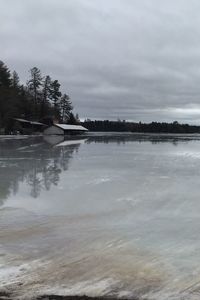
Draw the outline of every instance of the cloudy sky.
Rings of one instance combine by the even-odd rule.
[[[39,67],[44,75],[48,74],[61,82],[63,92],[69,93],[76,111],[82,118],[111,119],[122,119],[148,122],[153,120],[162,121],[168,121],[177,120],[181,122],[200,123],[200,0],[52,0],[0,0],[0,57],[12,70],[16,70],[24,82],[29,76],[28,69],[34,66]]]

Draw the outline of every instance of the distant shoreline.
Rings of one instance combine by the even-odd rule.
[[[86,120],[83,122],[81,122],[81,125],[88,129],[89,131],[96,132],[112,132],[110,131],[116,132],[120,132],[143,133],[174,133],[172,134],[179,133],[185,134],[190,133],[200,133],[200,126],[198,125],[186,124],[182,124],[176,121],[172,122],[173,123],[161,122],[156,122],[154,121],[150,123],[134,122],[130,122],[125,120],[121,121],[99,120],[91,121],[93,120]]]

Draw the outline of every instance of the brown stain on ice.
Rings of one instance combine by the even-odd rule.
[[[153,262],[154,258],[152,254],[148,256],[146,252],[141,253],[135,249],[128,249],[122,245],[122,248],[114,247],[108,247],[102,242],[102,247],[97,248],[93,247],[87,247],[77,256],[68,256],[67,253],[62,253],[62,257],[54,254],[48,260],[42,264],[38,264],[26,278],[26,280],[21,288],[21,292],[34,291],[42,290],[42,288],[58,286],[68,288],[72,287],[81,282],[92,283],[95,279],[100,281],[107,279],[112,279],[113,282],[105,293],[109,295],[114,293],[117,294],[121,291],[126,290],[132,291],[136,295],[143,295],[149,292],[163,287],[166,276],[164,266],[160,263]],[[76,293],[81,294],[81,289]]]
[[[27,237],[32,237],[30,236],[36,235],[38,236],[45,233],[49,231],[48,227],[47,227],[40,225],[35,225],[33,226],[21,229],[13,229],[12,231],[9,229],[5,229],[1,232],[0,233],[0,239],[5,241],[9,241],[9,240],[14,242],[16,240],[23,239]]]

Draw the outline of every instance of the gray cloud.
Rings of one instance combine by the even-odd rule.
[[[200,5],[198,0],[171,0],[165,1],[153,0],[29,0],[0,0],[0,58],[12,69],[16,69],[23,80],[28,78],[28,69],[33,66],[38,66],[45,74],[49,74],[62,83],[62,89],[70,94],[76,110],[83,117],[106,119],[115,119],[119,118],[140,121],[150,121],[154,120],[163,121],[177,120],[183,122],[200,123],[200,21],[199,17]]]

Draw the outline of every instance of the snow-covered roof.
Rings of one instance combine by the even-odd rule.
[[[45,126],[45,124],[39,122],[33,121],[29,122],[34,125],[40,125]]]
[[[84,127],[80,125],[75,125],[61,124],[53,124],[56,126],[64,130],[72,130],[83,131],[87,131],[89,130]]]
[[[13,119],[20,122],[29,123],[30,123],[30,121],[23,119],[19,118],[15,118]]]
[[[15,118],[13,119],[20,122],[27,123],[33,125],[40,125],[44,126],[45,124],[39,122],[26,120],[24,119],[19,118]]]

